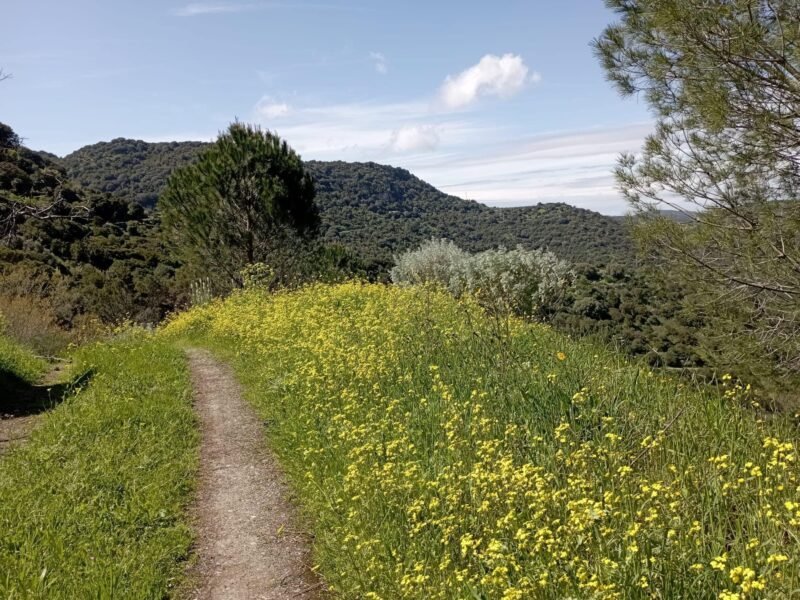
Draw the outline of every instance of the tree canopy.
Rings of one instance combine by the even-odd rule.
[[[194,163],[172,172],[160,202],[165,230],[186,264],[228,278],[232,284],[241,284],[241,271],[245,266],[258,262],[270,262],[270,257],[294,236],[313,237],[319,230],[319,213],[314,200],[314,185],[299,156],[279,137],[254,126],[234,122]]]
[[[649,249],[684,269],[684,274],[695,282],[702,297],[713,297],[714,332],[720,337],[716,344],[732,363],[755,365],[769,361],[765,376],[800,374],[800,206],[797,195],[800,182],[800,27],[800,5],[794,0],[708,2],[704,0],[607,0],[621,19],[606,29],[594,45],[611,81],[625,95],[641,94],[652,108],[658,123],[639,157],[623,155],[616,172],[620,186],[635,208],[647,213],[664,206],[680,211],[688,218],[682,223],[653,219],[641,231]]]

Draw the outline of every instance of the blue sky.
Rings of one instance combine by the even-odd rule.
[[[90,143],[124,136],[152,141],[211,139],[233,119],[258,123],[281,134],[306,159],[373,161],[405,167],[444,191],[497,206],[561,201],[606,213],[623,213],[627,208],[615,188],[611,171],[619,151],[636,151],[652,125],[645,105],[633,99],[622,100],[606,81],[589,44],[613,18],[601,0],[475,1],[396,1],[338,0],[265,2],[216,0],[192,2],[168,1],[5,0],[3,9],[4,35],[0,41],[0,67],[14,76],[0,84],[0,118],[26,139],[27,145],[62,155]]]

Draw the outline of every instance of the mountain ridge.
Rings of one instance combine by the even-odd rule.
[[[322,235],[326,241],[340,243],[359,252],[369,261],[388,264],[394,255],[431,238],[448,238],[472,252],[502,245],[509,247],[545,248],[573,262],[627,263],[633,260],[633,247],[624,225],[617,219],[562,203],[540,204],[522,207],[493,207],[446,194],[403,168],[371,162],[319,161],[312,160],[305,163],[317,185],[317,200],[322,214]],[[148,142],[123,138],[116,138],[80,148],[61,159],[70,176],[82,185],[152,208],[172,171],[192,161],[209,144],[205,142]]]

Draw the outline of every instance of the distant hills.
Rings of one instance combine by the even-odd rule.
[[[445,237],[473,252],[501,245],[549,249],[561,257],[577,262],[626,263],[633,259],[632,245],[623,221],[560,203],[508,208],[497,208],[445,194],[403,169],[372,163],[361,163],[308,161],[307,166],[317,184],[317,200],[322,214],[324,238],[359,251],[366,260],[389,263],[393,254],[415,246],[427,239]],[[171,171],[192,161],[207,144],[200,142],[149,143],[144,141],[120,138],[83,147],[63,158],[62,162],[71,177],[86,187],[106,192],[149,208],[154,207]]]
[[[148,208],[153,207],[170,173],[176,168],[192,162],[207,144],[203,142],[184,142],[150,143],[139,140],[118,138],[108,142],[102,142],[86,146],[66,156],[62,161],[72,178],[86,187],[102,192],[108,192]]]

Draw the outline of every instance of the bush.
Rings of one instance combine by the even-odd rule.
[[[470,255],[448,240],[431,240],[416,250],[410,251],[396,258],[396,265],[391,272],[392,282],[402,285],[414,285],[430,283],[441,285],[457,297],[467,294],[476,296],[483,306],[493,311],[545,319],[555,311],[575,277],[570,265],[549,252],[541,250],[526,250],[519,246],[513,250],[501,248]]]

